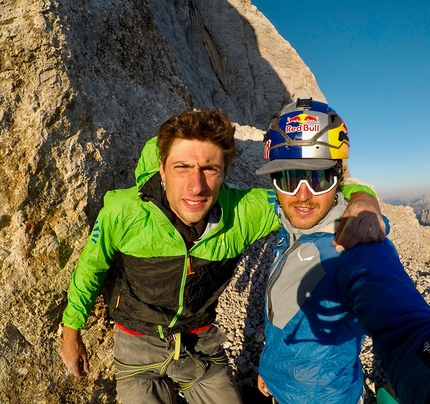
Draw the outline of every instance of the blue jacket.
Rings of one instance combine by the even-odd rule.
[[[332,245],[336,223],[347,206],[343,196],[339,194],[339,202],[320,223],[311,229],[294,229],[281,211],[280,215],[284,225],[279,235],[275,251],[275,257],[268,283],[266,298],[266,343],[260,361],[260,374],[276,401],[281,404],[315,403],[320,404],[357,404],[363,389],[363,378],[359,355],[365,334],[373,338],[375,354],[381,359],[383,367],[401,403],[430,403],[430,308],[417,290],[404,270],[394,246],[388,239],[380,243],[360,244],[349,250],[339,253]]]

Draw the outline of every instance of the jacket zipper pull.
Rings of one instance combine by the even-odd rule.
[[[194,273],[196,272],[192,271],[191,264],[191,259],[188,255],[187,257],[187,276],[189,275],[196,274]]]

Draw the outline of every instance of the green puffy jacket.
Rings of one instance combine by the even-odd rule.
[[[112,318],[129,329],[146,334],[166,335],[195,328],[211,323],[215,318],[215,309],[218,298],[227,285],[241,254],[252,243],[280,227],[279,220],[274,211],[275,194],[272,190],[258,189],[236,190],[223,183],[217,200],[222,212],[218,225],[206,234],[188,251],[182,237],[155,202],[141,197],[140,193],[159,170],[158,153],[154,138],[147,142],[143,150],[136,169],[137,186],[128,189],[111,191],[105,195],[104,204],[79,260],[79,264],[73,275],[68,297],[68,304],[63,315],[63,323],[70,328],[79,329],[83,328],[114,256],[120,252],[123,262],[123,276],[115,285],[109,310]]]

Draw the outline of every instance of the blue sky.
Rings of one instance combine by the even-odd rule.
[[[368,0],[358,2],[309,0],[305,2],[296,2],[284,0],[250,0],[270,20],[280,34],[290,43],[313,73],[330,106],[335,109],[347,124],[351,143],[351,153],[349,164],[352,176],[372,184],[381,198],[430,194],[430,1],[424,0],[375,2]]]

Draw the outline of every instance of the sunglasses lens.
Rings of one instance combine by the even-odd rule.
[[[306,182],[312,193],[318,195],[318,194],[327,192],[335,186],[337,182],[337,178],[338,170],[331,168],[326,170],[293,170],[283,171],[272,174],[273,179],[276,187],[285,193],[293,195],[297,192],[301,182]]]

